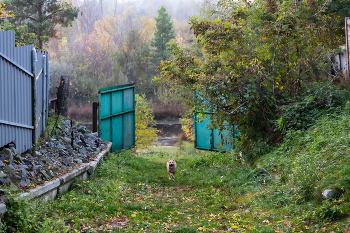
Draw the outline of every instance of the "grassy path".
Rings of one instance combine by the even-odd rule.
[[[111,155],[110,160],[98,170],[98,177],[105,177],[99,180],[103,186],[102,190],[96,185],[95,181],[87,182],[69,194],[68,200],[75,195],[75,192],[91,194],[92,199],[101,199],[93,203],[89,209],[94,209],[97,213],[91,214],[92,218],[85,223],[90,222],[92,229],[118,230],[133,232],[141,231],[150,232],[164,232],[168,231],[179,232],[193,232],[210,230],[217,232],[226,232],[230,229],[238,228],[239,223],[245,229],[249,229],[249,222],[242,219],[243,207],[238,206],[236,197],[230,188],[216,187],[225,171],[216,171],[217,175],[205,167],[196,170],[196,164],[199,160],[191,164],[189,159],[184,156],[176,158],[178,165],[178,173],[175,181],[169,181],[165,166],[168,156],[161,153],[152,153],[138,158],[127,152],[116,155]],[[98,220],[93,218],[97,216],[104,215]],[[115,165],[115,169],[111,169],[111,162]],[[191,155],[192,162],[196,156]],[[76,222],[81,221],[77,215]],[[217,181],[212,180],[216,175]],[[88,224],[83,224],[85,229]]]
[[[334,202],[326,204],[320,207],[318,202],[298,203],[282,191],[280,184],[262,170],[256,169],[242,164],[233,153],[226,154],[218,153],[181,153],[153,152],[136,155],[130,151],[125,151],[117,154],[109,154],[108,158],[99,166],[91,180],[75,184],[72,190],[51,203],[33,208],[29,205],[23,213],[15,212],[12,217],[19,231],[26,232],[349,232],[349,218],[345,216],[339,221],[330,221],[321,217],[323,211],[331,211],[334,205],[334,216],[338,205],[344,206],[348,204],[345,199],[340,203]],[[169,181],[165,165],[168,158],[176,158],[178,166],[176,181]]]

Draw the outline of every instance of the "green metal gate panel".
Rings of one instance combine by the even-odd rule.
[[[237,130],[237,126],[234,126],[233,131],[226,129],[222,131],[215,129],[208,129],[208,127],[211,123],[210,117],[213,113],[204,113],[208,116],[205,118],[201,118],[201,120],[199,123],[198,116],[199,113],[195,113],[194,120],[195,145],[195,148],[199,149],[208,150],[220,151],[224,150],[225,151],[229,150],[234,149],[234,145],[232,143],[232,136],[237,137],[238,135]],[[228,124],[224,126],[229,126]]]
[[[99,92],[99,137],[107,141],[112,142],[112,152],[119,151],[125,149],[130,148],[135,146],[135,84],[129,84],[127,85],[117,86],[109,88],[101,89]]]

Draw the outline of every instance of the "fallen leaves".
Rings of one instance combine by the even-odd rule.
[[[103,224],[105,228],[110,229],[114,229],[112,228],[117,229],[126,228],[127,226],[127,224],[129,220],[128,218],[114,217],[112,218],[107,222]]]
[[[270,221],[266,219],[262,222],[265,224],[269,224],[270,222]]]

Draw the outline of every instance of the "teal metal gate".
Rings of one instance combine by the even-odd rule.
[[[99,131],[99,137],[107,141],[112,142],[112,146],[111,151],[113,152],[122,150],[130,148],[135,146],[135,84],[129,84],[127,85],[117,86],[109,88],[101,89],[99,92]]]
[[[204,150],[223,151],[234,149],[233,141],[232,139],[238,136],[237,126],[233,126],[233,131],[227,129],[230,125],[224,125],[226,129],[222,131],[218,129],[208,129],[208,127],[211,123],[210,117],[213,113],[205,113],[207,118],[201,118],[199,121],[199,113],[195,113],[194,120],[195,147],[195,148]]]

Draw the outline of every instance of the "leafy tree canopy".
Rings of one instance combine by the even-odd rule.
[[[264,139],[274,143],[279,136],[275,127],[278,116],[279,106],[294,101],[302,92],[305,85],[313,82],[334,80],[337,76],[332,75],[332,58],[339,45],[344,44],[344,35],[334,34],[334,30],[337,26],[337,21],[333,20],[334,14],[327,13],[329,2],[317,0],[298,1],[286,0],[282,1],[272,0],[259,0],[251,2],[243,0],[237,2],[221,0],[218,5],[223,13],[221,18],[213,21],[199,20],[193,17],[190,22],[193,31],[197,38],[199,43],[203,44],[205,51],[204,58],[198,59],[190,53],[173,42],[169,44],[169,50],[174,58],[162,62],[159,68],[161,72],[161,77],[155,80],[162,85],[169,86],[181,85],[197,92],[196,110],[205,112],[209,109],[216,112],[212,120],[214,128],[226,121],[234,125],[239,125],[242,145],[247,149],[255,139]]]
[[[5,21],[0,23],[0,31],[15,31],[15,43],[16,47],[22,46],[30,44],[33,44],[37,42],[35,34],[28,31],[28,27],[27,25],[21,26],[16,26],[13,24],[7,21]]]
[[[0,3],[0,20],[3,19],[7,18],[8,17],[13,17],[13,13],[12,15],[11,12],[5,11],[5,5],[7,4],[3,3]]]
[[[55,26],[58,24],[65,26],[69,26],[72,22],[78,15],[79,9],[75,7],[71,4],[67,2],[63,1],[53,0],[34,0],[30,1],[26,0],[6,0],[6,9],[12,12],[16,16],[8,20],[13,23],[17,26],[22,25],[28,25],[28,31],[36,34],[38,42],[38,46],[41,50],[43,46],[43,42],[47,41],[49,37],[55,37],[56,33]]]

